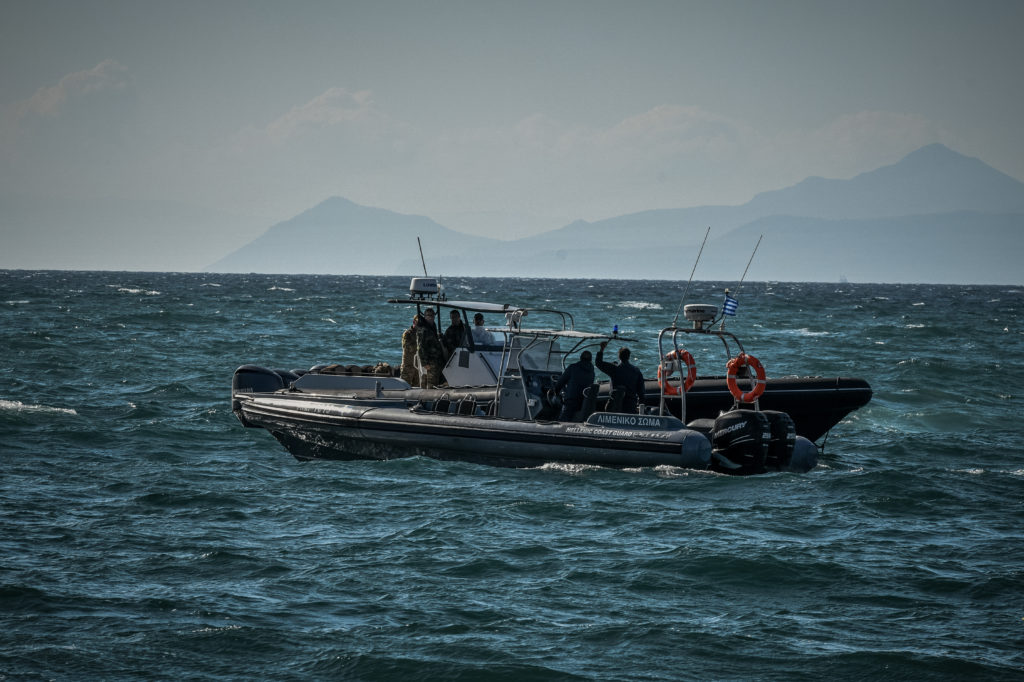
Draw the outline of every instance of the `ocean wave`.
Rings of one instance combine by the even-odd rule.
[[[663,306],[658,303],[639,301],[626,301],[618,304],[618,307],[645,310],[662,310]]]
[[[26,404],[16,400],[4,400],[0,399],[0,410],[27,413],[41,413],[64,414],[78,416],[77,411],[71,408],[65,408],[48,406],[42,405]]]
[[[1019,426],[1023,304],[1019,288],[856,285],[749,284],[742,315],[727,324],[766,365],[797,374],[864,376],[875,389],[873,402],[836,426],[814,472],[742,477],[664,466],[626,470],[558,464],[515,470],[415,457],[389,461],[298,462],[266,431],[244,428],[230,412],[231,373],[240,364],[306,368],[337,355],[347,363],[398,362],[408,308],[374,304],[406,289],[409,279],[266,275],[213,275],[50,272],[28,277],[0,272],[5,298],[30,306],[0,305],[0,358],[8,380],[0,406],[4,475],[0,477],[0,509],[10,530],[0,540],[6,563],[0,581],[0,612],[8,613],[1,667],[11,678],[258,678],[632,679],[725,678],[820,679],[844,670],[846,677],[1019,678],[1021,528],[1024,436]],[[664,315],[647,302],[674,313],[679,299],[663,283],[496,279],[465,279],[474,299],[498,298],[572,311],[579,329],[610,329],[627,315],[639,365],[650,375]],[[694,282],[694,300],[711,300],[720,284]],[[159,300],[114,290],[162,291]],[[95,656],[114,647],[123,657]]]
[[[588,472],[597,471],[601,471],[602,467],[586,464],[563,463],[557,462],[549,462],[533,468],[537,470],[546,471],[555,471],[572,475],[581,475]]]
[[[133,287],[120,287],[115,290],[120,293],[125,293],[135,295],[155,296],[161,295],[161,292],[156,290],[150,290]]]

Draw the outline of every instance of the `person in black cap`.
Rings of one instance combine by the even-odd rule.
[[[619,362],[615,364],[604,361],[603,354],[607,345],[607,341],[600,344],[595,363],[598,369],[609,376],[611,381],[610,390],[614,396],[617,389],[621,389],[622,393],[621,412],[633,414],[637,413],[640,400],[645,393],[645,386],[642,373],[639,369],[629,363],[630,351],[627,347],[621,348],[618,353]]]
[[[591,351],[583,350],[580,355],[580,360],[568,366],[553,389],[556,394],[564,389],[562,400],[562,409],[558,421],[574,421],[574,416],[581,408],[583,404],[583,393],[585,389],[593,384],[595,376]]]

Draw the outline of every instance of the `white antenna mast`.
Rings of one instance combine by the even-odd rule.
[[[421,241],[419,236],[417,236],[417,243],[419,248],[419,252],[421,257],[421,262],[424,272],[424,276],[429,276],[427,270],[423,253]]]
[[[682,296],[674,318],[672,323],[672,327],[675,327],[677,322],[679,313],[685,300],[697,266],[710,231],[710,227],[709,225],[697,256],[686,287]]]
[[[736,296],[738,296],[750,266],[758,248],[763,238],[763,234],[761,234],[753,250],[753,251],[741,278],[737,286]],[[724,330],[727,315],[724,314],[724,308],[721,323],[718,330]],[[727,288],[725,292],[728,301],[730,297],[730,292]]]

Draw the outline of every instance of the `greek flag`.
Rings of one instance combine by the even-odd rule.
[[[723,303],[723,314],[727,316],[735,316],[736,314],[738,304],[738,300],[726,294],[724,305]]]

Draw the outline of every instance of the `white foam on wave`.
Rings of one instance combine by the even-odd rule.
[[[116,292],[137,295],[155,296],[161,294],[161,292],[156,290],[149,290],[133,287],[119,287]]]
[[[11,306],[28,304],[31,302],[28,300],[9,300],[4,303]]]
[[[275,291],[294,292],[295,290],[294,288],[282,287],[275,286],[269,287],[268,291]]]
[[[535,468],[542,470],[557,471],[574,475],[579,475],[589,471],[597,471],[603,469],[600,466],[587,464],[569,463],[549,462]]]
[[[626,301],[619,304],[617,307],[638,309],[659,310],[663,309],[662,304],[640,301]]]
[[[5,410],[17,412],[34,412],[64,414],[73,415],[77,416],[78,413],[73,409],[69,408],[63,408],[39,405],[26,405],[20,401],[4,400],[0,399],[0,410]]]
[[[698,472],[679,467],[670,465],[655,465],[654,470],[655,474],[660,478],[682,478],[690,476],[692,472],[693,474]]]

